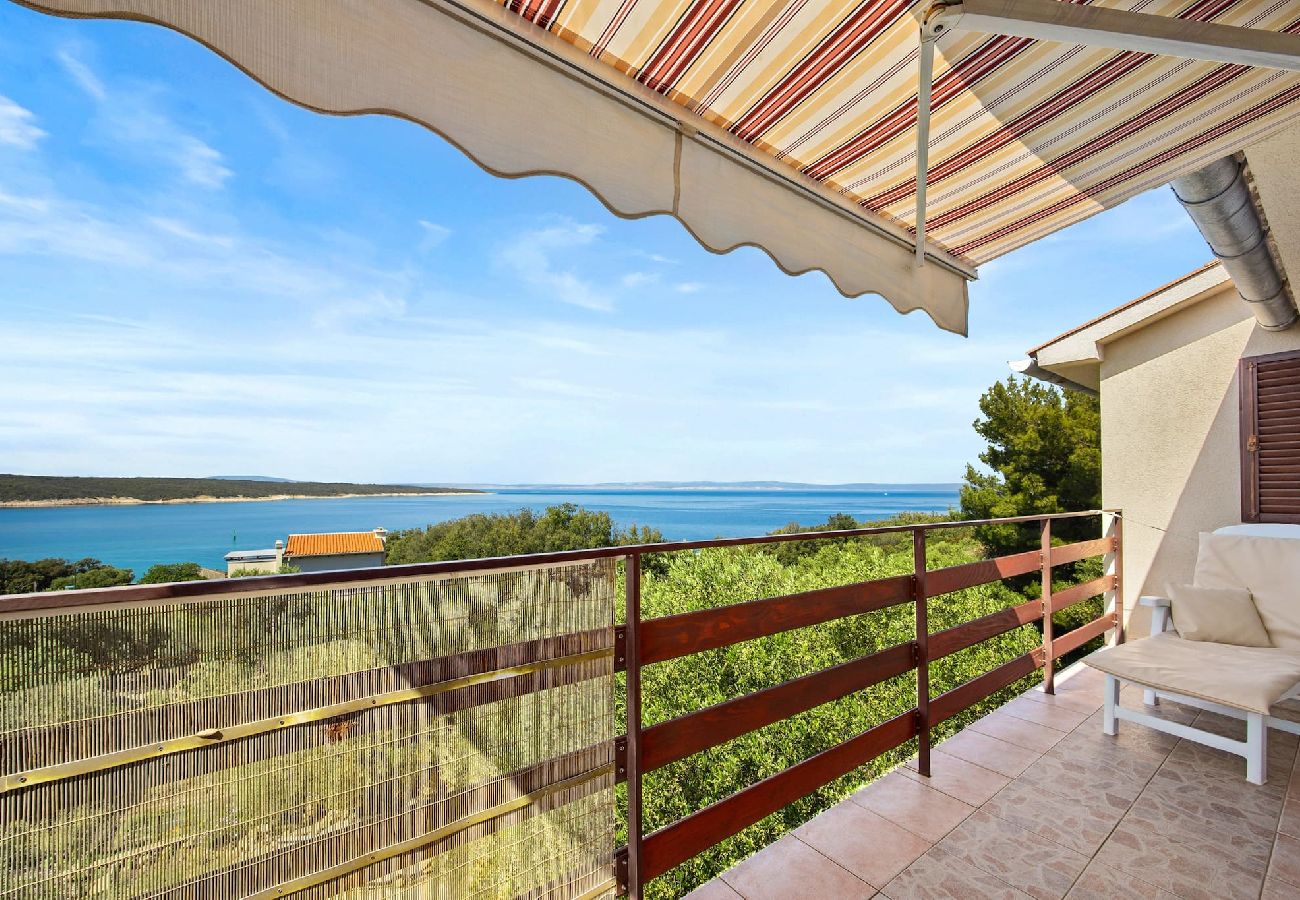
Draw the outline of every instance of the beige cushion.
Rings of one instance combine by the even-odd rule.
[[[1225,588],[1244,588],[1250,592],[1261,620],[1275,647],[1300,649],[1300,540],[1224,534],[1201,534],[1194,582],[1197,587]]]
[[[1300,681],[1300,651],[1227,645],[1200,641],[1187,641],[1170,632],[1096,651],[1084,659],[1085,663],[1101,671],[1144,686],[1166,690],[1252,712],[1265,713]]]
[[[1242,588],[1211,588],[1187,585],[1171,585],[1169,589],[1174,627],[1182,639],[1254,647],[1269,647],[1273,645],[1257,611],[1250,592]]]

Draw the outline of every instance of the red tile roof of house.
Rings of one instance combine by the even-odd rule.
[[[383,552],[384,544],[375,532],[352,532],[350,533],[290,534],[285,551],[285,557],[319,556]]]

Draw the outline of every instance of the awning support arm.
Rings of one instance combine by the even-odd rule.
[[[1300,35],[1212,23],[1191,21],[1143,13],[1047,0],[966,0],[934,10],[924,26],[929,30],[942,23],[946,28],[1081,44],[1093,47],[1123,50],[1300,72]]]
[[[916,235],[916,267],[925,265],[926,196],[927,190],[929,137],[933,77],[934,45],[938,35],[946,30],[948,25],[942,21],[935,23],[928,21],[923,24],[920,33],[918,88],[916,175],[917,182],[915,223]]]
[[[925,261],[926,202],[929,132],[934,47],[934,41],[925,39],[923,32],[919,53],[919,64],[916,161],[917,173],[916,211],[915,219],[916,233],[916,266],[923,266]]]

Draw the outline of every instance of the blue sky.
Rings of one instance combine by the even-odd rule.
[[[971,290],[970,338],[940,332],[922,313],[900,316],[876,296],[845,300],[820,273],[788,278],[756,249],[717,256],[702,249],[670,217],[619,221],[578,185],[558,178],[496,179],[434,135],[401,120],[318,116],[280,101],[207,50],[169,31],[141,24],[58,20],[0,2],[0,471],[40,474],[151,475],[266,474],[348,481],[561,482],[644,480],[955,481],[981,448],[972,428],[980,393],[1029,347],[1200,265],[1210,253],[1164,188],[985,266]]]

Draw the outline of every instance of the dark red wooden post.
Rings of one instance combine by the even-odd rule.
[[[916,630],[915,642],[916,648],[917,714],[918,736],[918,772],[925,777],[930,777],[929,678],[929,659],[928,604],[926,586],[926,532],[922,526],[913,530],[914,544],[914,560],[913,593],[915,604]]]

